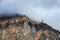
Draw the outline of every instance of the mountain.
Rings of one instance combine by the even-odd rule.
[[[18,14],[14,15],[10,15],[12,16],[4,15],[0,16],[0,40],[60,40],[60,31],[57,30],[53,28],[49,25],[43,22],[39,22],[31,19],[24,15],[21,15]]]

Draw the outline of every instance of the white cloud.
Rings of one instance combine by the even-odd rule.
[[[60,15],[60,0],[2,0],[0,4],[0,12],[3,11],[1,12],[6,11],[13,12],[17,12],[21,14],[24,14],[28,16],[33,19],[34,18],[36,20],[42,20],[43,18],[44,22],[45,22],[52,26],[53,26],[53,28],[60,30],[59,27],[60,29],[59,25],[60,27],[59,23],[60,25],[60,17],[59,19]]]

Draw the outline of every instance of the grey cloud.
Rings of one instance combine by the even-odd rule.
[[[59,25],[60,27],[59,23],[60,25],[60,17],[59,19],[60,15],[60,10],[59,12],[60,8],[60,0],[2,0],[0,3],[0,12],[4,12],[4,11],[8,12],[6,11],[11,12],[17,12],[21,14],[24,14],[35,20],[39,20],[39,21],[43,19],[44,21],[45,22],[52,26],[53,26],[53,28],[60,30],[59,27],[60,29]]]

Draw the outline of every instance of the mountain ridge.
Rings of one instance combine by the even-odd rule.
[[[30,18],[28,18],[28,16],[17,14],[11,16],[2,15],[2,17],[0,17],[0,21],[7,20],[7,19],[9,20],[10,19],[15,17],[25,17],[28,18],[29,20],[31,20]],[[59,31],[55,29],[53,29],[51,26],[45,23],[39,23],[39,24],[36,24],[34,26],[37,25],[41,27],[41,24],[44,24],[42,25],[43,28],[44,26],[49,26],[51,29],[58,31],[60,33]],[[29,24],[33,26],[32,22]],[[35,22],[39,22],[34,20]],[[47,27],[47,29],[50,29]],[[32,20],[33,21],[33,20]]]

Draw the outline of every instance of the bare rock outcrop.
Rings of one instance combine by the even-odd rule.
[[[27,16],[23,15],[15,15],[11,16],[4,16],[0,17],[0,40],[60,40],[60,32],[59,31],[54,29],[50,26],[48,24],[36,21],[29,19]]]

